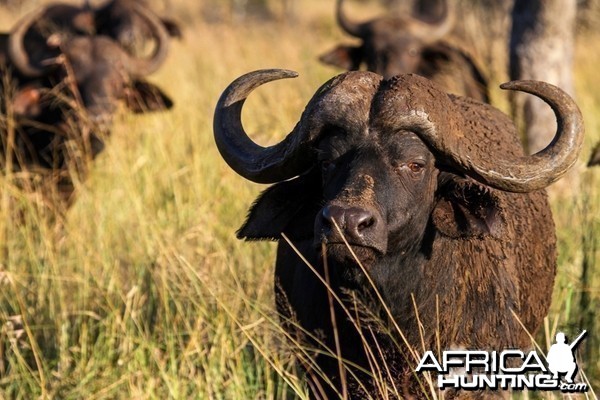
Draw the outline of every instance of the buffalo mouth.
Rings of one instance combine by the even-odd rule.
[[[326,237],[315,241],[315,246],[320,253],[324,249],[328,259],[335,262],[351,265],[358,265],[359,263],[366,268],[375,263],[376,260],[383,256],[384,252],[376,246],[359,243],[354,243],[336,239],[337,240],[329,240]]]

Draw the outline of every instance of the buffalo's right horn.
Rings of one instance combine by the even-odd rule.
[[[242,76],[228,86],[217,103],[214,118],[214,133],[217,146],[221,154],[230,167],[245,178],[258,183],[273,183],[292,178],[307,171],[315,165],[317,154],[313,146],[323,132],[335,131],[344,134],[352,131],[356,134],[365,134],[368,130],[367,126],[371,102],[381,82],[382,77],[372,72],[348,72],[332,78],[318,89],[305,108],[299,121],[291,132],[278,144],[267,147],[263,147],[253,142],[244,130],[241,121],[241,111],[245,100],[252,90],[265,83],[279,79],[297,77],[297,72],[279,69],[254,71]]]

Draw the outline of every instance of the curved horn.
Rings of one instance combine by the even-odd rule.
[[[147,22],[152,34],[155,38],[157,43],[152,55],[148,58],[139,58],[129,55],[126,64],[127,71],[136,76],[146,76],[156,71],[164,62],[167,56],[169,47],[169,36],[167,31],[159,20],[159,18],[139,4],[135,4],[134,11]]]
[[[420,29],[415,29],[415,34],[422,36],[422,40],[427,43],[433,43],[439,41],[449,33],[454,27],[456,20],[456,0],[439,0],[443,2],[444,13],[435,21],[430,21],[426,18],[421,17],[416,19],[422,23]]]
[[[297,73],[293,71],[277,69],[255,71],[242,76],[230,84],[221,96],[216,106],[213,126],[215,140],[219,151],[229,166],[239,174],[249,180],[259,183],[273,183],[292,178],[310,167],[311,161],[309,157],[298,156],[299,139],[297,133],[300,124],[281,142],[273,146],[265,147],[258,145],[249,138],[242,125],[241,116],[242,107],[248,95],[256,88],[268,82],[281,79],[298,77]]]
[[[343,0],[337,0],[336,7],[336,13],[337,21],[341,28],[347,33],[354,37],[361,38],[364,36],[363,31],[363,26],[361,23],[357,23],[349,20],[347,16],[343,13],[342,6]]]
[[[573,99],[565,92],[559,88],[548,83],[536,81],[514,81],[505,83],[499,86],[503,89],[523,91],[534,95],[545,101],[552,108],[557,120],[557,131],[551,143],[544,149],[533,155],[523,157],[515,163],[498,160],[498,167],[494,170],[475,169],[476,173],[485,178],[490,185],[511,191],[526,192],[544,188],[562,177],[576,162],[582,147],[584,132],[583,116]]]
[[[548,103],[556,115],[558,128],[553,140],[544,150],[529,156],[515,156],[504,159],[494,158],[489,155],[480,154],[474,137],[467,137],[463,133],[471,129],[488,129],[490,133],[494,129],[503,129],[492,125],[485,126],[485,121],[470,121],[473,128],[469,128],[460,111],[450,99],[434,88],[432,84],[416,76],[395,77],[390,84],[398,88],[414,85],[417,78],[429,96],[422,107],[406,103],[407,99],[397,100],[397,94],[384,95],[380,102],[388,101],[393,103],[384,119],[391,121],[395,129],[404,129],[413,131],[439,153],[445,155],[452,160],[453,164],[475,179],[497,189],[513,192],[528,192],[545,188],[563,176],[576,161],[582,146],[584,130],[582,114],[572,98],[556,86],[544,82],[532,81],[514,81],[503,84],[500,88],[525,92],[535,95]],[[476,107],[475,111],[482,111],[474,117],[492,118],[496,115],[496,110],[486,105],[466,100],[467,107]],[[437,107],[430,113],[424,110],[430,108],[433,103]],[[503,126],[510,127],[507,119]],[[399,110],[405,111],[395,115]]]
[[[28,14],[15,24],[15,28],[10,32],[8,43],[8,56],[19,72],[28,77],[39,77],[44,75],[46,70],[43,68],[36,66],[32,63],[26,50],[24,44],[25,35],[30,28],[43,14],[46,10],[45,7],[37,11]]]
[[[217,146],[222,156],[232,169],[249,180],[259,183],[273,183],[292,178],[312,168],[316,161],[316,153],[312,147],[321,134],[332,129],[342,132],[366,133],[371,102],[381,83],[382,77],[374,73],[352,71],[337,76],[329,80],[318,89],[306,106],[299,121],[291,132],[278,144],[267,147],[263,147],[253,142],[244,130],[241,121],[241,111],[246,98],[253,90],[261,85],[274,80],[296,77],[296,72],[279,69],[254,71],[242,76],[229,85],[222,95],[217,104],[214,117],[214,135]]]

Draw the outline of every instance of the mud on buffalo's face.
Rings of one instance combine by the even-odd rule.
[[[264,192],[252,207],[247,221],[238,233],[239,237],[250,239],[279,239],[282,232],[294,241],[308,241],[318,248],[322,242],[327,244],[329,257],[347,264],[353,257],[345,242],[367,267],[383,257],[398,257],[420,245],[431,223],[440,233],[453,237],[467,237],[475,235],[497,235],[501,226],[501,212],[494,190],[525,192],[541,189],[557,179],[575,162],[582,143],[583,131],[581,114],[573,101],[558,88],[541,82],[522,81],[510,83],[504,87],[532,93],[548,102],[555,111],[560,126],[552,147],[531,157],[504,150],[497,137],[518,139],[513,124],[505,115],[489,106],[466,98],[450,96],[441,91],[430,81],[415,75],[404,75],[385,80],[370,72],[350,72],[334,78],[321,87],[309,103],[294,130],[279,144],[264,148],[252,142],[243,129],[240,118],[242,104],[253,89],[266,82],[296,75],[285,70],[263,70],[248,74],[233,82],[221,96],[215,114],[214,127],[216,143],[224,159],[236,172],[257,183],[277,183]]]
[[[324,206],[316,215],[314,227],[314,245],[319,246],[326,242],[329,253],[336,259],[349,261],[353,257],[345,242],[349,244],[362,262],[366,263],[386,254],[389,248],[407,248],[411,243],[416,242],[427,224],[437,182],[438,171],[435,167],[435,159],[427,147],[413,132],[405,131],[392,133],[384,127],[380,130],[371,129],[367,132],[339,132],[326,133],[316,146],[322,183],[322,201]]]

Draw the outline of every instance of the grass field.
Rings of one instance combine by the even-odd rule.
[[[118,118],[107,148],[95,161],[89,178],[78,187],[78,199],[59,229],[35,202],[32,194],[15,189],[10,173],[0,176],[1,195],[11,197],[0,212],[1,251],[0,263],[0,399],[270,399],[306,397],[304,385],[294,366],[294,359],[277,322],[273,305],[272,282],[275,243],[241,243],[233,235],[244,219],[247,208],[263,186],[249,183],[231,171],[219,156],[212,139],[212,116],[219,94],[233,79],[250,70],[275,67],[297,70],[301,77],[264,86],[249,98],[243,115],[246,127],[260,144],[276,142],[291,130],[314,91],[337,71],[316,62],[317,55],[333,46],[341,34],[333,23],[333,2],[303,0],[296,22],[288,25],[278,20],[259,23],[205,22],[201,6],[190,0],[173,1],[171,11],[185,23],[184,41],[174,42],[167,64],[151,79],[172,96],[176,105],[171,112],[134,116],[125,114]],[[545,349],[557,328],[575,334],[585,327],[591,332],[580,353],[580,365],[599,394],[600,385],[600,322],[596,313],[600,300],[600,169],[584,168],[592,145],[600,139],[600,85],[596,79],[600,56],[600,37],[592,33],[579,37],[575,70],[578,102],[585,116],[587,132],[582,157],[574,172],[551,193],[559,243],[559,263],[552,310],[538,339]],[[0,28],[7,31],[20,12],[0,9]],[[20,207],[26,211],[18,224],[7,207]],[[586,282],[581,280],[583,264],[589,268]]]

